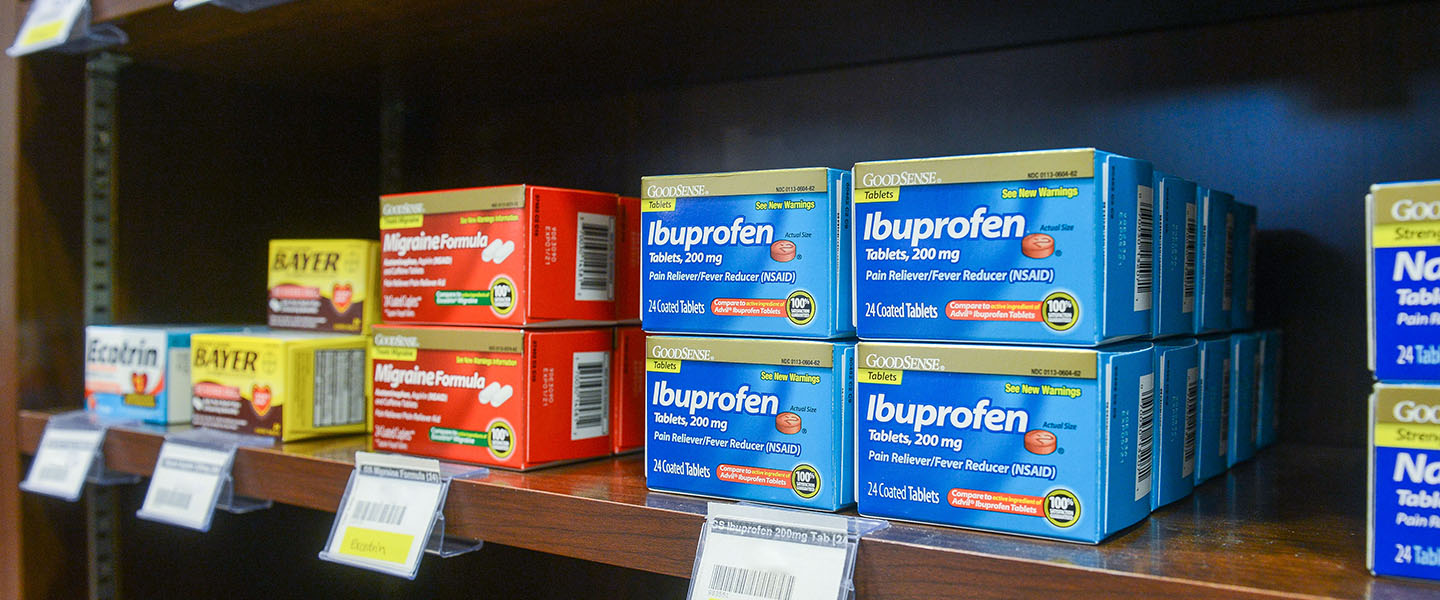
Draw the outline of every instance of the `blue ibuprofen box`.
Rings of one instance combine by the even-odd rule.
[[[150,423],[189,423],[192,415],[190,396],[190,334],[239,330],[236,326],[172,325],[91,325],[86,327],[85,356],[85,393],[87,410],[107,417],[139,420]]]
[[[851,297],[850,172],[825,167],[745,172],[645,177],[642,182],[642,327],[648,332],[748,335],[825,339],[853,336]]]
[[[1440,382],[1440,181],[1380,184],[1372,187],[1367,199],[1367,241],[1371,257],[1367,267],[1369,282],[1369,363],[1376,379],[1383,382]]]
[[[1154,467],[1151,508],[1155,509],[1190,495],[1195,483],[1196,436],[1198,421],[1199,383],[1198,346],[1193,338],[1180,338],[1155,343],[1157,409],[1155,418]]]
[[[1153,299],[1152,224],[1145,221],[1153,214],[1151,163],[1091,149],[1060,150],[859,163],[855,167],[855,322],[861,339],[957,341],[1086,346],[1149,334]]]
[[[1367,544],[1367,563],[1374,574],[1440,580],[1440,538],[1435,532],[1440,526],[1440,442],[1440,387],[1376,383],[1370,401],[1371,418]]]
[[[1149,512],[1153,473],[1154,362],[1151,345],[1136,343],[1100,349],[1079,349],[860,342],[857,347],[857,510],[864,515],[1093,543],[1143,519]]]
[[[1232,208],[1234,219],[1233,245],[1234,249],[1231,287],[1233,296],[1231,304],[1230,327],[1234,329],[1248,329],[1254,326],[1255,296],[1254,292],[1257,233],[1257,209],[1252,205],[1234,201]]]
[[[1258,418],[1259,370],[1258,337],[1252,333],[1235,333],[1230,335],[1231,353],[1231,382],[1229,400],[1229,415],[1227,437],[1227,462],[1230,467],[1254,457],[1258,440]]]
[[[1221,474],[1228,468],[1230,404],[1228,400],[1231,386],[1231,352],[1230,337],[1226,335],[1199,337],[1197,343],[1200,380],[1197,437],[1196,485]]]
[[[1154,192],[1156,196],[1155,226],[1154,303],[1152,310],[1152,335],[1156,338],[1192,334],[1195,305],[1195,234],[1193,225],[1197,216],[1196,183],[1155,170],[1154,175]]]
[[[1257,355],[1260,361],[1257,371],[1260,379],[1257,414],[1257,450],[1274,444],[1278,436],[1278,407],[1281,371],[1281,353],[1282,335],[1279,330],[1264,330],[1257,333],[1258,339]]]
[[[798,340],[652,336],[646,340],[647,483],[650,489],[753,501],[832,511],[854,503],[853,455],[853,405],[854,341],[823,342]]]
[[[1230,325],[1230,276],[1232,253],[1230,237],[1233,232],[1233,217],[1229,208],[1234,199],[1230,194],[1197,185],[1197,200],[1200,217],[1195,225],[1198,245],[1197,250],[1197,272],[1196,283],[1197,307],[1195,312],[1194,331],[1197,335],[1228,330]]]

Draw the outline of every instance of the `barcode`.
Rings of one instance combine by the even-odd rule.
[[[709,586],[711,593],[729,594],[741,594],[745,596],[770,600],[790,600],[795,584],[795,577],[787,573],[763,571],[717,564],[712,571]],[[721,596],[725,598],[733,598],[729,596]]]
[[[1250,238],[1248,262],[1248,276],[1246,284],[1246,311],[1254,313],[1255,307],[1255,289],[1257,242],[1257,231],[1258,227],[1252,222],[1250,232]]]
[[[357,500],[352,503],[349,514],[352,519],[366,522],[396,526],[400,526],[407,507],[403,505]]]
[[[159,488],[155,490],[153,502],[156,506],[173,508],[181,510],[188,510],[191,503],[193,494],[169,488]]]
[[[42,465],[37,475],[37,479],[41,481],[65,481],[69,474],[69,470],[66,466],[60,465]]]
[[[1135,500],[1140,500],[1151,491],[1151,484],[1153,452],[1155,373],[1150,373],[1141,377],[1139,383],[1140,398],[1139,403],[1139,423],[1137,443]]]
[[[578,352],[573,355],[573,377],[572,420],[571,437],[572,441],[608,435],[610,372],[610,353],[606,350],[592,352]]]
[[[1261,389],[1261,376],[1264,366],[1263,358],[1264,342],[1261,338],[1254,360],[1254,374],[1252,378],[1253,385],[1249,416],[1251,427],[1249,434],[1252,446],[1257,442],[1260,425],[1259,412]]]
[[[359,424],[365,421],[366,404],[364,388],[365,374],[365,351],[361,349],[316,351],[314,356],[312,420],[313,427],[327,427]]]
[[[1193,473],[1196,445],[1196,436],[1198,417],[1198,403],[1199,383],[1198,366],[1187,370],[1186,402],[1185,415],[1183,462],[1182,475],[1188,479]]]
[[[1222,373],[1222,390],[1220,403],[1221,407],[1221,420],[1219,428],[1219,456],[1226,456],[1228,452],[1228,439],[1230,412],[1230,359],[1226,358],[1223,362]]]
[[[1231,311],[1233,287],[1232,275],[1234,242],[1233,237],[1234,218],[1232,214],[1227,213],[1225,223],[1224,278],[1222,300],[1222,310]]]
[[[577,214],[576,273],[575,301],[613,301],[614,241],[614,217],[584,212]]]
[[[1135,258],[1135,268],[1134,311],[1150,310],[1152,305],[1153,263],[1153,233],[1154,225],[1153,202],[1153,189],[1146,186],[1139,186],[1137,196],[1137,209],[1138,219]]]
[[[1196,205],[1192,203],[1186,203],[1186,217],[1185,228],[1183,289],[1182,312],[1187,313],[1193,313],[1195,300],[1197,248],[1196,213]]]

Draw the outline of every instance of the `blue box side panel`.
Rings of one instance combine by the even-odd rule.
[[[1184,312],[1186,225],[1187,206],[1193,207],[1195,197],[1194,184],[1183,179],[1156,171],[1154,176],[1155,188],[1155,255],[1154,270],[1155,302],[1152,314],[1152,336],[1157,338],[1192,333],[1193,305],[1190,312]]]
[[[1148,412],[1142,406],[1141,377],[1154,373],[1153,350],[1147,348],[1140,351],[1100,355],[1102,363],[1109,363],[1111,376],[1110,422],[1107,427],[1111,450],[1106,462],[1102,456],[1102,466],[1109,478],[1108,495],[1105,506],[1106,516],[1102,537],[1108,536],[1145,518],[1150,513],[1151,495],[1155,473],[1152,469],[1143,470],[1139,467],[1141,459],[1148,468],[1152,464],[1153,436],[1147,437],[1142,434],[1147,428],[1145,420],[1150,419],[1149,430],[1153,433],[1155,390],[1152,386],[1144,400],[1150,404]],[[1142,472],[1148,470],[1150,480],[1142,479]]]
[[[1255,336],[1251,334],[1233,334],[1231,338],[1231,381],[1229,430],[1227,434],[1228,452],[1227,460],[1231,466],[1252,458],[1255,452],[1255,446],[1256,374],[1255,370],[1257,345]]]
[[[1150,335],[1153,302],[1153,277],[1148,288],[1142,288],[1139,263],[1140,205],[1142,200],[1149,203],[1153,215],[1153,171],[1150,162],[1097,152],[1097,171],[1109,169],[1107,234],[1105,238],[1105,311],[1101,324],[1103,338],[1109,340]],[[1150,251],[1153,252],[1153,229],[1151,229]],[[1153,253],[1150,261],[1153,267]]]
[[[1278,426],[1279,416],[1278,409],[1282,348],[1282,334],[1276,330],[1268,330],[1260,333],[1264,340],[1263,371],[1259,374],[1262,379],[1258,415],[1259,439],[1256,444],[1262,448],[1274,444],[1278,436]]]
[[[1155,484],[1152,491],[1152,510],[1183,498],[1192,492],[1194,484],[1193,462],[1190,473],[1185,472],[1185,454],[1187,427],[1187,407],[1189,375],[1190,369],[1197,368],[1195,344],[1191,343],[1182,345],[1157,345],[1155,354],[1158,405],[1155,448]]]
[[[854,462],[856,442],[855,433],[855,388],[854,384],[856,349],[853,344],[837,347],[834,360],[835,370],[834,379],[837,383],[837,393],[844,399],[838,403],[838,408],[841,426],[835,430],[836,440],[835,447],[840,449],[840,505],[850,505],[855,503],[855,466]]]
[[[1199,206],[1202,217],[1196,221],[1200,231],[1197,284],[1198,300],[1195,328],[1196,334],[1222,331],[1229,328],[1229,313],[1224,310],[1226,235],[1226,223],[1231,197],[1226,193],[1201,187],[1199,191]]]
[[[1253,303],[1250,294],[1252,247],[1256,213],[1255,207],[1239,203],[1231,204],[1235,215],[1234,236],[1234,251],[1232,275],[1233,300],[1231,307],[1230,320],[1232,329],[1247,329],[1253,326]]]
[[[836,210],[833,218],[837,225],[832,227],[832,247],[837,250],[831,255],[835,263],[832,271],[835,275],[830,297],[836,298],[835,307],[830,313],[831,327],[837,337],[853,336],[855,332],[853,301],[852,265],[854,241],[852,222],[851,187],[851,172],[847,170],[829,169],[829,184],[836,190],[832,193],[836,198]]]
[[[1226,445],[1228,428],[1224,422],[1228,411],[1226,400],[1229,376],[1229,349],[1228,338],[1199,340],[1201,368],[1199,423],[1197,428],[1198,448],[1196,471],[1196,485],[1224,472],[1228,467],[1226,456],[1228,452]]]

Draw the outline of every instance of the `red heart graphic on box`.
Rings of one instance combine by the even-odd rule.
[[[140,372],[131,372],[131,380],[135,394],[143,394],[147,393],[147,388],[148,378],[147,374]]]
[[[332,302],[337,312],[343,314],[350,306],[353,299],[353,289],[351,284],[347,283],[343,284],[335,284],[332,291]]]
[[[251,403],[256,413],[261,416],[265,415],[271,407],[272,395],[270,387],[267,385],[262,386],[257,384],[252,386],[252,396]]]

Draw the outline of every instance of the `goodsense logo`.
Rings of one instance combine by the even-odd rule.
[[[423,214],[425,211],[423,203],[407,203],[403,204],[386,205],[382,207],[382,214],[386,216],[400,215]]]
[[[862,187],[890,187],[910,185],[938,184],[942,182],[937,172],[915,172],[903,171],[896,173],[886,173],[882,174],[868,173],[863,176],[861,182]]]
[[[1391,216],[1397,221],[1432,220],[1440,219],[1440,201],[1420,202],[1409,199],[1403,199],[1394,203],[1391,208]]]
[[[686,347],[672,347],[654,346],[651,351],[652,357],[662,359],[697,360],[712,360],[712,352],[708,349],[698,349]]]
[[[376,346],[418,348],[419,346],[417,338],[412,336],[376,334],[374,338],[374,343]]]
[[[1412,401],[1406,400],[1396,404],[1393,409],[1393,416],[1397,421],[1407,423],[1419,423],[1440,424],[1440,406],[1417,404]]]
[[[676,185],[664,186],[652,185],[647,188],[646,196],[650,198],[660,198],[683,197],[704,196],[709,195],[705,185],[701,184],[678,184]]]
[[[943,370],[944,366],[938,358],[924,358],[907,355],[897,356],[867,355],[865,361],[867,367],[883,369],[902,370],[921,370],[934,371]]]

